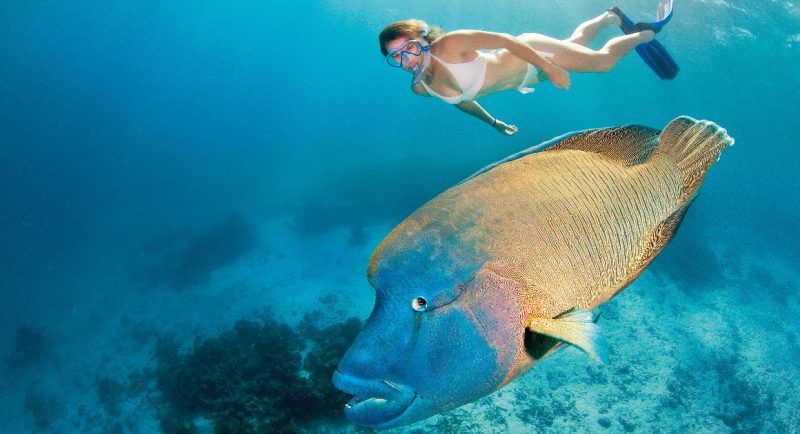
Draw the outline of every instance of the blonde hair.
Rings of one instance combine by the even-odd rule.
[[[431,26],[421,20],[411,19],[394,22],[386,26],[379,35],[380,50],[384,56],[388,54],[388,50],[386,48],[386,44],[391,41],[401,37],[416,38],[421,36],[422,30],[427,30],[427,38],[430,43],[434,43],[437,39],[443,35],[443,30],[437,26]]]

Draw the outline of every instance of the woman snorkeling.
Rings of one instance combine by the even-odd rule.
[[[635,48],[646,62],[662,78],[674,78],[678,68],[660,44],[652,38],[671,17],[672,1],[668,0],[666,4],[659,2],[658,22],[652,23],[634,23],[615,7],[595,18],[580,24],[568,39],[561,40],[535,33],[527,33],[514,37],[508,34],[473,30],[459,30],[447,33],[420,20],[413,19],[394,22],[385,27],[379,36],[380,48],[389,65],[401,68],[413,74],[412,91],[421,96],[435,96],[490,125],[502,134],[511,135],[517,132],[517,127],[506,123],[489,114],[476,100],[486,95],[505,90],[516,89],[522,93],[534,91],[528,86],[547,80],[558,88],[568,90],[570,86],[569,72],[606,72],[612,69],[619,60]],[[598,33],[609,25],[619,25],[625,34],[610,40],[598,51],[585,47]]]

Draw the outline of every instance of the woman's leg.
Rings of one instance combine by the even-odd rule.
[[[633,49],[640,44],[652,41],[655,36],[655,33],[649,30],[635,33],[628,35],[621,36],[613,38],[606,43],[603,48],[597,52],[609,57],[613,62],[608,69],[610,70],[619,60],[626,55]]]
[[[620,25],[620,18],[612,12],[607,11],[602,14],[579,25],[570,37],[566,41],[585,46],[595,38],[599,32],[610,25]]]
[[[651,30],[644,31],[616,37],[608,41],[602,49],[595,51],[574,42],[560,40],[539,34],[528,34],[522,35],[518,38],[536,50],[554,54],[549,60],[556,65],[572,72],[606,72],[613,68],[620,59],[638,45],[653,40],[654,34]]]

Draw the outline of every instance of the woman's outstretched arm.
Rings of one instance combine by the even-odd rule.
[[[479,119],[490,125],[499,132],[506,135],[512,135],[518,131],[517,127],[513,125],[509,125],[492,116],[481,106],[475,101],[464,101],[455,105],[458,109]]]

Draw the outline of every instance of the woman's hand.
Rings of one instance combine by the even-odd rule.
[[[551,64],[546,67],[542,69],[549,81],[551,81],[555,87],[566,90],[569,90],[571,83],[569,73],[565,70],[555,65]]]
[[[496,119],[492,127],[502,134],[510,136],[516,133],[519,129],[514,125],[509,125],[500,120]]]

